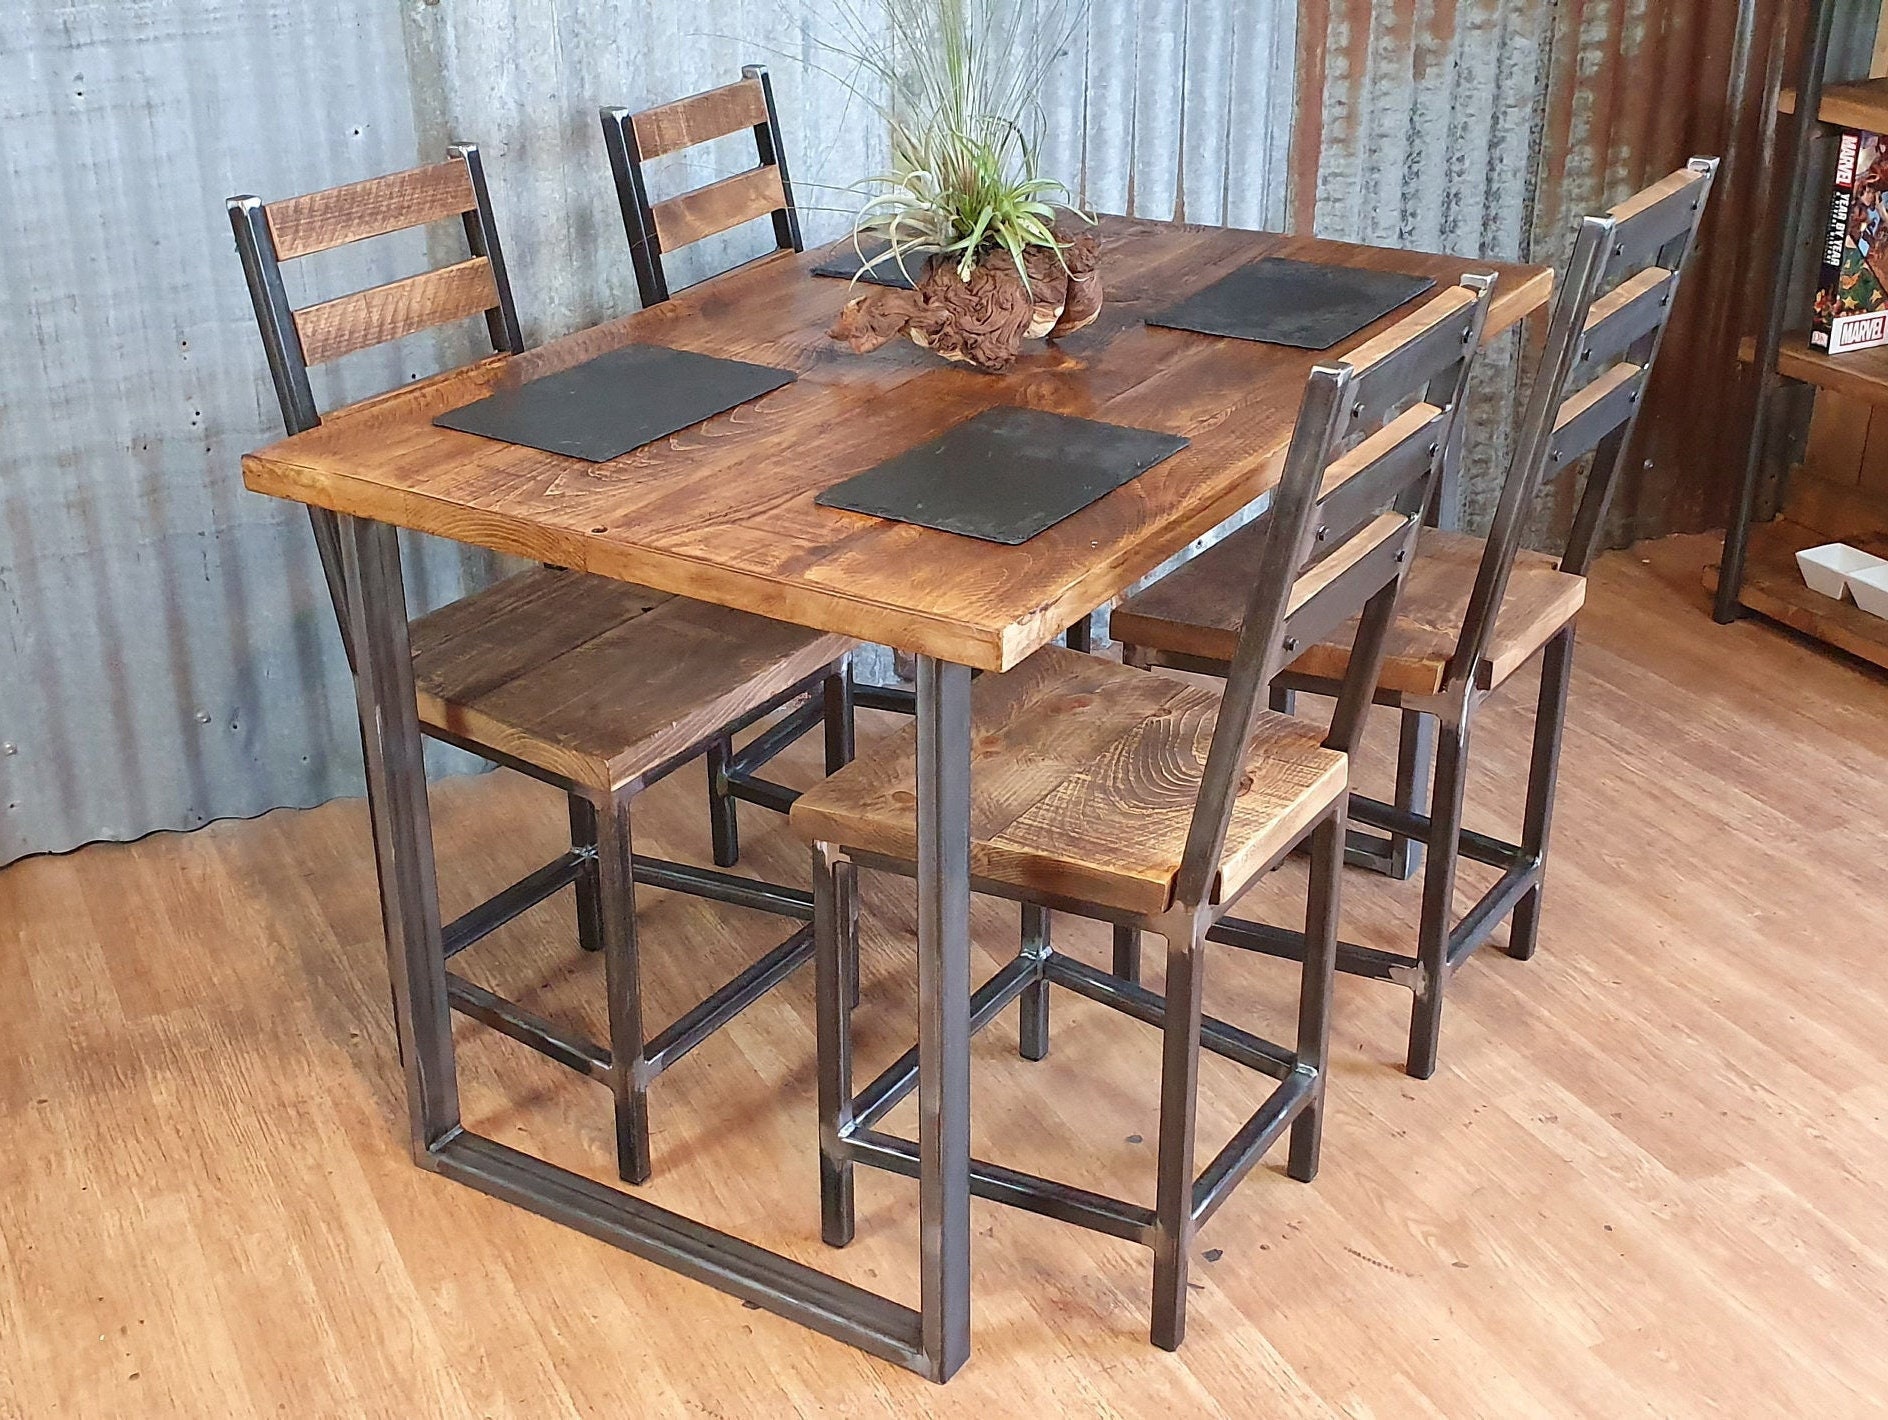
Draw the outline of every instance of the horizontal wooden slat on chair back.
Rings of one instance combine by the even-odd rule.
[[[765,124],[769,119],[765,93],[758,78],[744,77],[740,81],[637,113],[631,117],[641,158],[646,161]]]
[[[1377,426],[1388,415],[1437,376],[1457,368],[1465,354],[1463,342],[1477,325],[1478,294],[1468,286],[1455,286],[1431,298],[1415,312],[1344,358],[1354,371],[1340,436],[1347,438]]]
[[[269,204],[264,209],[278,260],[289,260],[365,239],[459,216],[476,208],[477,201],[467,164],[458,158],[437,164],[387,175]]]
[[[663,251],[671,251],[784,208],[787,200],[777,168],[764,165],[652,205],[652,220]]]
[[[316,365],[423,330],[485,313],[499,303],[490,259],[477,257],[295,311],[294,317],[307,364]]]
[[[1615,226],[1602,286],[1654,263],[1662,251],[1680,238],[1689,238],[1700,222],[1715,174],[1716,160],[1703,167],[1695,163],[1675,172],[1623,202],[1608,213]]]

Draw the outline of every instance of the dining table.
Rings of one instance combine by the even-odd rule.
[[[1001,375],[951,363],[904,340],[862,356],[827,335],[854,288],[812,273],[823,253],[779,252],[675,294],[668,302],[513,355],[499,355],[334,412],[321,425],[243,458],[249,489],[338,513],[369,803],[414,1162],[942,1382],[969,1356],[971,1288],[970,1048],[973,1028],[970,936],[971,673],[1007,671],[1217,528],[1260,504],[1279,476],[1307,376],[1408,313],[1395,311],[1326,353],[1152,326],[1147,319],[1244,265],[1270,256],[1431,277],[1442,287],[1483,271],[1498,278],[1486,332],[1493,340],[1547,303],[1553,278],[1546,268],[1153,220],[1101,217],[1105,306],[1089,328],[1028,350]],[[917,863],[919,1304],[916,1309],[473,1131],[462,1121],[398,530],[408,529],[889,646],[915,657]],[[1013,547],[816,503],[828,488],[999,406],[1016,406],[1184,436],[1186,448],[1040,533]],[[599,464],[434,425],[438,415],[636,343],[788,368],[794,382],[684,431]]]

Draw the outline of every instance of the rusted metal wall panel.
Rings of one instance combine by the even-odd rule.
[[[1301,10],[1299,47],[1302,102],[1292,155],[1293,214],[1295,227],[1333,238],[1514,261],[1530,259],[1532,190],[1555,11],[1535,0],[1310,0]],[[1475,432],[1464,474],[1462,516],[1473,527],[1491,511],[1507,461],[1513,407],[1521,374],[1521,335],[1497,341],[1483,362],[1472,391]]]
[[[1579,215],[1602,209],[1699,153],[1726,156],[1728,163],[1617,501],[1610,533],[1615,544],[1720,523],[1741,458],[1748,376],[1735,357],[1767,280],[1768,263],[1750,259],[1751,238],[1773,202],[1774,124],[1764,105],[1765,83],[1802,20],[1799,0],[1312,0],[1301,8],[1300,86],[1307,99],[1294,141],[1292,167],[1295,221],[1329,235],[1555,264],[1564,262]],[[1467,481],[1464,511],[1471,526],[1489,513],[1505,467],[1513,403],[1526,377],[1527,352],[1518,345],[1492,360],[1477,390],[1478,457]],[[1866,53],[1874,0],[1855,0],[1837,47]],[[1550,544],[1571,518],[1564,488],[1538,511],[1536,535]]]

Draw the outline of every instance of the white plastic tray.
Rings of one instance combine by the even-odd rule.
[[[1843,543],[1832,543],[1799,551],[1796,555],[1799,568],[1809,589],[1839,601],[1847,594],[1852,595],[1850,581],[1856,574],[1888,568],[1888,561]]]
[[[1888,619],[1888,561],[1878,566],[1858,571],[1849,576],[1848,583],[1852,596],[1860,609],[1876,617]]]

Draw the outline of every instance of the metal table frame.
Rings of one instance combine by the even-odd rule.
[[[415,1163],[941,1382],[960,1368],[969,1354],[970,1216],[969,669],[925,656],[918,664],[919,1114],[920,1309],[909,1307],[649,1202],[471,1132],[462,1124],[432,837],[412,672],[403,577],[396,529],[387,524],[342,515],[339,522],[373,838]],[[600,853],[600,891],[628,895],[634,868],[628,851]],[[634,940],[605,949],[634,952]]]

